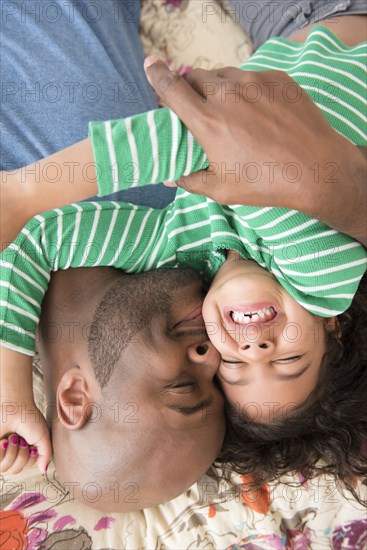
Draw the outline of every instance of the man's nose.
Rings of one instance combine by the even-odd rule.
[[[200,343],[193,344],[188,347],[187,352],[188,357],[191,362],[202,366],[209,367],[212,369],[218,369],[220,361],[220,355],[209,339]]]

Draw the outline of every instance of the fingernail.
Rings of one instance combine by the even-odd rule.
[[[33,447],[32,446],[29,450],[29,454],[31,457],[35,457],[38,453],[38,452],[37,448]]]
[[[173,188],[173,187],[177,187],[176,183],[174,182],[168,181],[164,181],[163,183],[165,186]]]
[[[20,438],[19,441],[18,445],[23,448],[28,446],[27,441],[22,438]]]
[[[149,56],[145,58],[144,63],[144,68],[147,68],[153,64],[158,61],[160,61],[159,58],[153,55],[149,55]]]
[[[8,445],[8,441],[4,440],[5,441],[2,441],[1,445],[3,449],[7,449]]]
[[[9,439],[10,442],[14,445],[18,445],[19,439],[20,438],[16,435],[12,435]]]

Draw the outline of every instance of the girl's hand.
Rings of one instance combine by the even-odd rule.
[[[12,415],[9,403],[2,401],[2,411],[1,409],[2,421],[0,427],[1,431],[0,450],[0,473],[6,473],[15,474],[37,463],[41,473],[45,472],[52,455],[50,433],[46,421],[36,406],[34,402],[24,403],[26,402],[11,403],[14,408],[14,412]]]
[[[38,452],[37,447],[28,445],[27,441],[13,433],[6,438],[0,439],[0,469],[1,473],[13,474],[17,474],[26,469],[31,467],[36,463],[38,456]]]
[[[34,402],[32,384],[32,361],[31,357],[5,347],[0,346],[0,362],[1,366],[0,373],[0,387],[1,391],[0,398],[0,440],[7,439],[15,433],[30,446],[36,447],[38,451],[37,462],[41,473],[45,472],[52,455],[50,435],[48,426],[45,419]],[[21,444],[19,450],[19,461],[15,454],[15,450],[11,445],[17,445],[8,439],[8,446],[4,443],[1,452],[9,450],[9,455],[6,459],[7,453],[0,460],[0,471],[7,472],[15,460],[18,460],[14,467],[18,470],[19,464],[22,469],[25,464],[25,444]],[[16,473],[13,469],[11,473]]]

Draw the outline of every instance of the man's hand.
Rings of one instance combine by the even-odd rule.
[[[180,179],[176,184],[193,193],[205,195],[222,204],[240,204],[294,208],[319,219],[367,244],[366,225],[366,163],[356,147],[334,130],[304,90],[284,72],[274,70],[261,72],[245,71],[229,67],[216,71],[194,70],[185,80],[169,70],[163,62],[150,57],[145,64],[147,78],[157,93],[185,124],[205,151],[210,162],[209,168]]]

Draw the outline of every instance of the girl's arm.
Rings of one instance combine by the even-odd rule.
[[[26,223],[34,216],[42,212],[86,199],[96,194],[98,190],[94,162],[92,145],[89,138],[74,145],[56,153],[31,165],[8,172],[1,172],[0,191],[1,189],[0,251],[4,250],[15,238]]]
[[[101,196],[132,187],[156,183],[166,180],[173,181],[182,175],[205,168],[208,164],[207,157],[190,132],[173,112],[166,108],[152,111],[121,120],[90,123],[90,138],[26,167],[10,172],[1,172],[1,245],[0,250],[4,250],[14,239],[26,222],[38,213],[86,199],[97,194]]]
[[[1,191],[1,227],[0,251],[4,249],[15,237],[28,219],[40,212],[88,198],[97,193],[102,196],[125,188],[168,180],[173,181],[184,175],[208,167],[207,157],[190,132],[170,109],[158,109],[122,120],[90,123],[90,138],[32,165],[13,172],[2,172]],[[303,196],[307,184],[300,190],[292,184],[286,197],[282,199],[283,205],[307,211],[308,215],[322,219],[326,223],[354,237],[366,246],[366,228],[363,206],[365,202],[365,182],[366,162],[358,150],[347,140],[343,140],[348,151],[342,172],[344,182],[328,199],[313,201],[308,205]],[[285,184],[280,188],[271,184],[267,189],[266,197],[261,197],[261,186],[250,187],[251,195],[245,202],[246,186],[236,184],[232,186],[235,193],[230,199],[213,195],[215,190],[230,192],[230,181],[226,181],[226,185],[212,186],[213,173],[206,179],[201,172],[199,188],[187,187],[192,192],[206,194],[206,188],[210,187],[210,196],[221,204],[279,204],[280,191],[286,189]],[[350,189],[352,184],[359,190],[354,201],[357,206],[353,216],[344,216],[343,211],[345,189]],[[327,214],[319,209],[334,203],[334,197],[339,197],[337,207],[329,208]],[[213,143],[217,142],[217,136],[211,136]]]
[[[157,267],[157,263],[150,260],[158,250],[168,248],[163,228],[165,211],[133,206],[126,203],[102,202],[85,202],[56,209],[34,217],[23,229],[14,242],[0,256],[0,344],[26,355],[34,355],[36,328],[38,324],[42,301],[48,286],[52,271],[74,267],[113,266],[128,271],[141,272]]]

